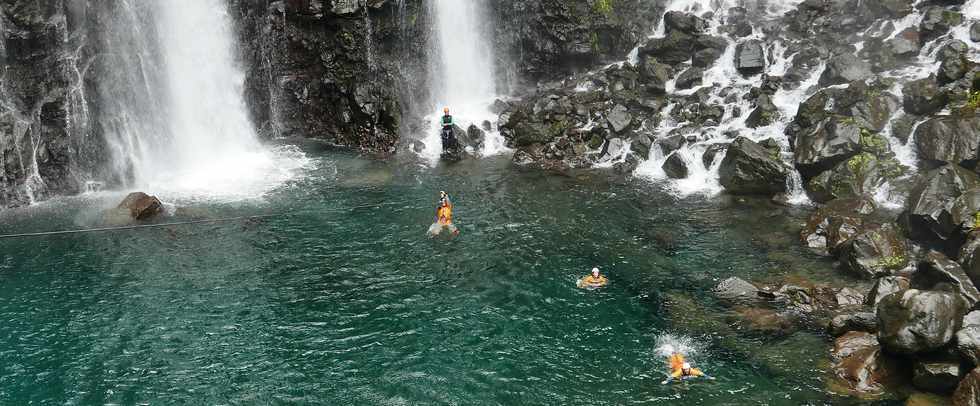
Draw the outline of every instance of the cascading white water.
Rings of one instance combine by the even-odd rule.
[[[115,91],[126,92],[129,98],[111,105],[107,121],[118,124],[107,135],[120,170],[127,172],[134,180],[133,186],[169,199],[208,199],[233,200],[259,196],[289,179],[309,161],[297,150],[288,148],[274,149],[261,145],[248,115],[244,99],[244,74],[236,63],[234,34],[226,6],[222,0],[158,0],[141,8],[128,6],[123,9],[132,14],[127,21],[136,25],[140,38],[125,41],[125,49],[136,49],[137,58],[119,68],[128,79],[123,87],[131,87],[138,82],[144,89],[110,89],[104,99],[116,96]],[[155,23],[140,26],[148,17]]]
[[[435,99],[432,116],[426,118],[432,125],[424,139],[425,149],[419,154],[435,163],[441,152],[441,142],[439,134],[439,121],[443,107],[448,107],[457,124],[464,129],[473,124],[480,126],[485,121],[495,122],[496,116],[490,112],[490,106],[497,94],[494,73],[493,49],[485,33],[486,23],[484,8],[488,6],[483,0],[432,0],[430,9],[434,13],[438,52],[430,52],[432,94]],[[481,154],[492,155],[506,150],[503,139],[495,129],[488,133]]]
[[[734,63],[736,40],[722,30],[730,8],[744,3],[736,0],[671,0],[666,5],[665,12],[680,11],[701,15],[712,11],[712,17],[707,20],[707,34],[724,37],[730,44],[716,62],[704,72],[702,84],[686,90],[676,90],[670,82],[667,86],[668,94],[681,97],[687,96],[706,88],[710,89],[708,100],[711,104],[724,106],[725,110],[722,120],[714,126],[700,128],[696,142],[688,143],[673,153],[687,165],[688,173],[684,179],[669,179],[661,167],[670,155],[663,153],[656,144],[651,149],[650,155],[636,170],[636,175],[661,182],[668,182],[668,186],[679,196],[698,195],[714,195],[724,190],[719,182],[718,168],[723,154],[717,154],[712,162],[702,162],[703,153],[713,144],[730,142],[727,135],[733,132],[757,141],[772,138],[783,148],[785,158],[790,157],[788,141],[784,133],[786,125],[794,116],[799,103],[814,87],[823,67],[812,68],[810,78],[792,90],[780,89],[773,97],[774,104],[780,109],[781,117],[770,125],[754,129],[746,127],[746,120],[753,107],[744,95],[762,83],[761,74],[747,77],[739,73]],[[767,73],[776,76],[786,74],[793,56],[787,53],[787,48],[777,40],[766,51],[768,63]],[[750,11],[771,17],[776,17],[797,5],[800,0],[774,0],[754,4]],[[675,103],[661,112],[661,125],[652,132],[661,138],[686,123],[675,123],[670,115]],[[795,204],[808,204],[797,173],[793,173],[789,183],[788,201]],[[650,37],[662,37],[667,35],[663,17]],[[727,88],[737,92],[738,96],[727,100],[722,91]],[[747,39],[764,40],[763,34],[756,29]],[[635,64],[639,62],[635,49],[629,60]]]

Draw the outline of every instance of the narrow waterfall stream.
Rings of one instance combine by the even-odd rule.
[[[464,129],[471,125],[484,128],[484,122],[496,123],[496,116],[489,109],[497,93],[493,62],[493,49],[487,36],[487,22],[485,8],[493,5],[483,0],[431,0],[430,8],[434,14],[437,45],[433,44],[430,54],[432,94],[434,98],[433,115],[426,119],[432,125],[423,140],[426,148],[419,154],[432,163],[438,161],[441,150],[439,131],[439,121],[443,107],[448,107],[457,124]],[[492,125],[481,148],[475,152],[485,156],[506,151],[505,142]]]

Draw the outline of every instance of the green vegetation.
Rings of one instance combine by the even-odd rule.
[[[865,128],[861,128],[860,133],[860,143],[862,151],[868,152],[876,155],[877,156],[881,156],[889,152],[889,146],[886,140],[878,134]]]
[[[880,259],[875,265],[875,267],[885,270],[894,270],[902,268],[906,264],[907,260],[904,256],[888,256]]]
[[[868,153],[861,153],[851,158],[846,162],[849,170],[854,176],[859,177],[863,176],[866,172],[874,163],[876,159],[875,156]]]
[[[971,110],[975,110],[980,107],[980,91],[973,91],[968,94],[966,105],[964,107]]]
[[[613,9],[612,0],[596,0],[593,4],[593,11],[598,14],[608,17],[612,14]]]
[[[974,220],[973,229],[980,229],[980,211],[977,211],[974,216]]]

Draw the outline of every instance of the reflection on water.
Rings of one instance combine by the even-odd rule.
[[[680,398],[698,404],[795,404],[828,401],[820,370],[827,349],[826,338],[801,331],[781,340],[744,336],[727,324],[724,309],[707,293],[719,280],[734,275],[756,280],[797,274],[816,280],[837,278],[827,262],[808,256],[793,240],[802,213],[761,203],[732,201],[724,197],[678,200],[645,184],[608,178],[601,171],[561,176],[512,168],[505,157],[420,170],[416,165],[365,161],[339,153],[312,154],[312,172],[258,201],[214,202],[179,208],[167,221],[196,217],[284,213],[262,220],[0,242],[0,403],[179,403],[480,404],[672,404]],[[94,226],[121,195],[103,192],[0,214],[2,233]],[[719,379],[713,382],[660,385],[665,372],[661,345],[665,334],[696,347],[696,363]],[[426,238],[439,189],[453,194],[459,238]],[[596,265],[613,282],[603,290],[579,290],[574,283]]]

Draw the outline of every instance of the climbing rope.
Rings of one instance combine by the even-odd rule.
[[[242,216],[214,219],[195,220],[176,222],[153,224],[143,224],[123,226],[54,231],[0,235],[0,240],[6,239],[75,234],[121,231],[189,225],[217,223],[228,222],[242,220],[251,220],[283,216],[300,212],[285,212],[272,214],[258,215]],[[333,212],[348,211],[367,208],[379,208],[383,206],[398,204],[399,203],[379,203],[379,204],[356,206],[342,209],[318,211],[320,213],[329,211]]]
[[[0,239],[4,239],[45,236],[90,233],[132,230],[138,229],[155,228],[174,226],[228,222],[232,221],[265,218],[285,215],[285,213],[275,214],[244,216],[216,219],[198,220],[177,222],[154,224],[147,224],[111,227],[82,229],[27,233],[0,235]]]

